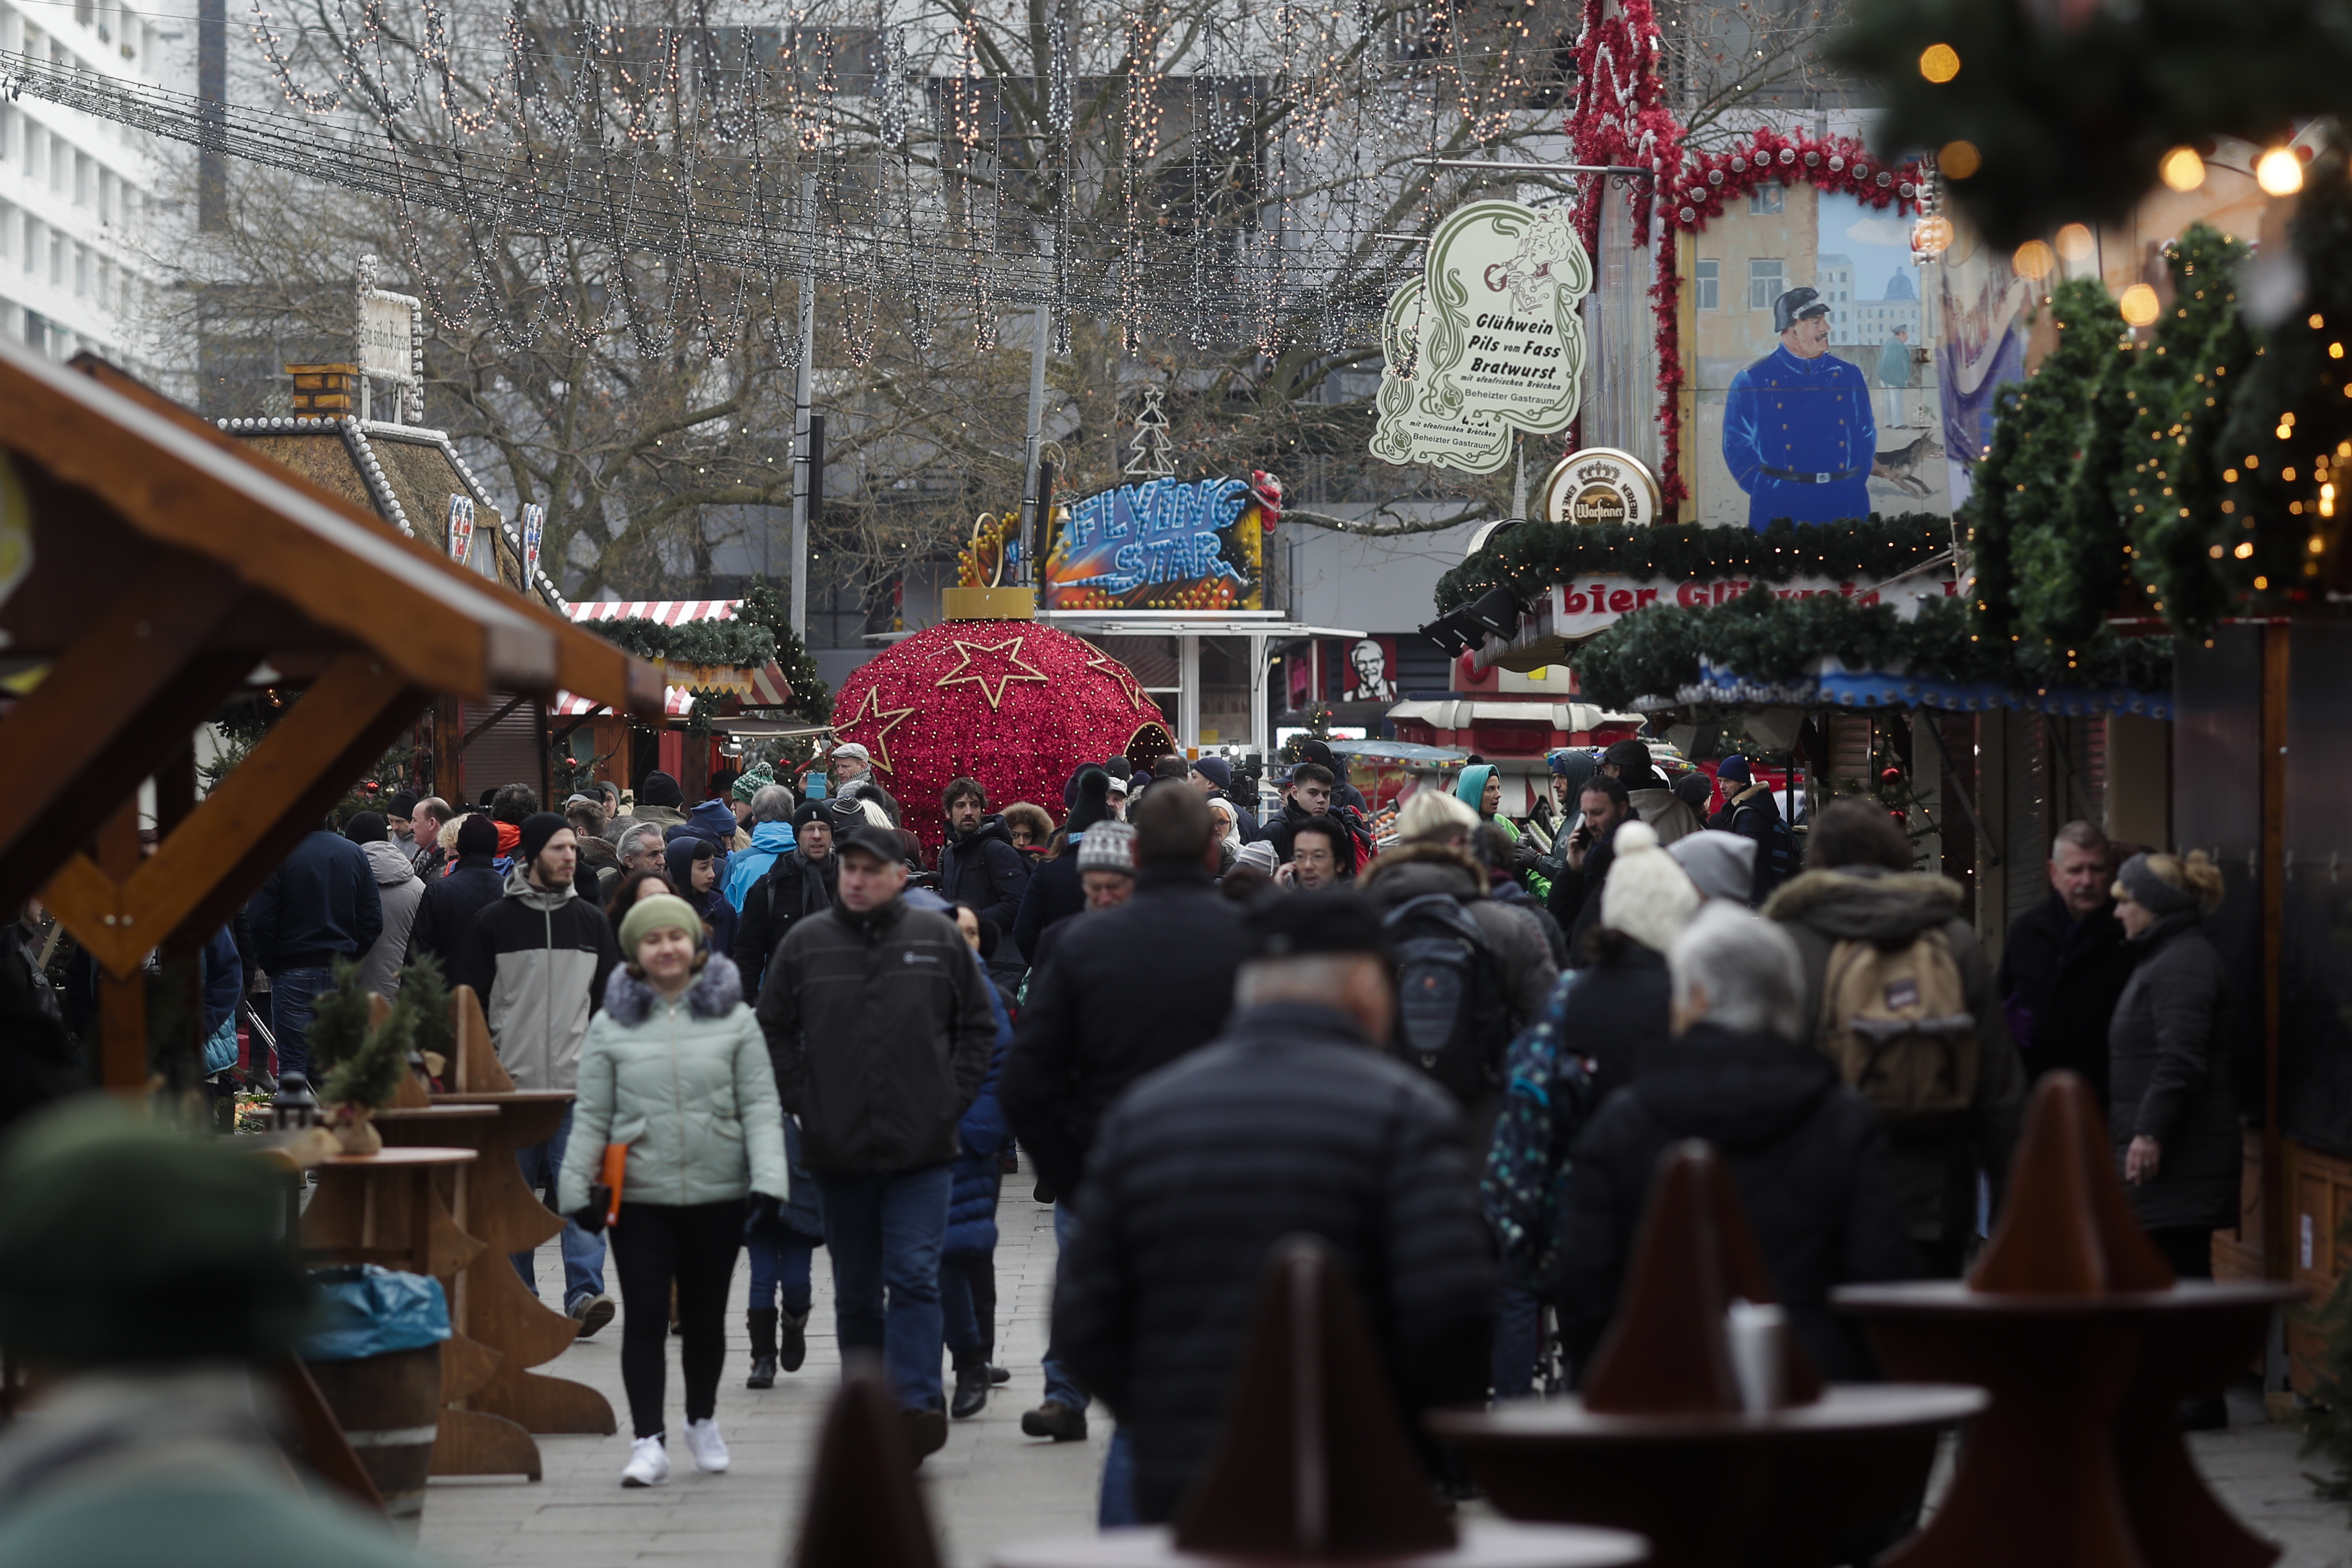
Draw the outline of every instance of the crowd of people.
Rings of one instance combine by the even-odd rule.
[[[233,948],[267,973],[278,1073],[302,1071],[307,1010],[339,957],[393,985],[401,957],[429,952],[481,997],[499,1056],[520,1087],[577,1092],[563,1127],[520,1157],[527,1178],[562,1217],[562,1304],[586,1337],[621,1315],[633,1487],[668,1479],[667,1341],[678,1339],[687,1450],[706,1472],[730,1462],[714,1415],[738,1255],[750,1254],[750,1387],[765,1389],[804,1364],[815,1251],[828,1257],[840,1349],[879,1358],[918,1463],[1011,1375],[996,1360],[995,1216],[1018,1146],[1061,1246],[1041,1402],[1020,1420],[1030,1438],[1080,1441],[1097,1401],[1114,1419],[1099,1499],[1105,1525],[1170,1519],[1213,1445],[1264,1262],[1284,1236],[1311,1231],[1347,1261],[1406,1407],[1518,1397],[1580,1377],[1616,1309],[1658,1155],[1681,1139],[1705,1138],[1727,1161],[1796,1339],[1832,1379],[1874,1376],[1869,1348],[1829,1306],[1840,1284],[1960,1274],[2001,1201],[2032,1079],[2065,1069],[2100,1088],[2134,1209],[2180,1276],[2210,1275],[2211,1230],[2237,1223],[2238,1138],[2221,957],[2200,927],[2221,896],[2210,862],[2108,843],[2094,825],[2067,823],[2051,848],[2048,900],[2014,923],[1992,964],[1958,884],[1917,867],[1915,845],[1882,804],[1858,796],[1820,802],[1798,832],[1771,785],[1742,758],[1672,780],[1641,741],[1553,756],[1549,811],[1515,821],[1489,765],[1409,794],[1382,835],[1329,749],[1310,742],[1262,821],[1222,758],[1079,767],[1055,812],[955,779],[920,833],[859,746],[840,745],[803,794],[756,768],[690,805],[667,773],[590,788],[549,811],[521,785],[498,789],[469,812],[406,795],[306,838],[252,902]]]

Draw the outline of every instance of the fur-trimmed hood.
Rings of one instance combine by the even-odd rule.
[[[1363,873],[1358,883],[1359,893],[1383,910],[1428,894],[1442,893],[1464,899],[1486,898],[1488,879],[1484,864],[1467,851],[1449,843],[1423,841],[1401,841],[1381,853]]]
[[[1938,875],[1857,867],[1831,871],[1811,871],[1795,877],[1771,896],[1762,911],[1768,917],[1805,926],[1832,940],[1868,940],[1884,946],[1908,944],[1924,931],[1965,916],[1964,892],[1958,883]]]
[[[744,998],[740,972],[730,958],[714,952],[686,994],[689,1013],[697,1019],[714,1019],[728,1016]],[[657,995],[647,983],[630,975],[628,965],[616,966],[606,982],[604,1009],[620,1023],[633,1028],[646,1019]]]

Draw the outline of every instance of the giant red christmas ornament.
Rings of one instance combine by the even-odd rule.
[[[1038,803],[1058,820],[1064,812],[1063,786],[1079,766],[1121,754],[1142,762],[1173,749],[1163,716],[1125,665],[1081,637],[1024,620],[951,620],[898,643],[847,676],[835,698],[835,727],[837,739],[866,747],[877,779],[904,809],[904,824],[935,846],[944,835],[940,803],[946,784],[959,777],[972,777],[984,787],[992,810],[1017,800]]]

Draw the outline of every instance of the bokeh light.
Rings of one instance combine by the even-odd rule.
[[[2048,277],[2055,267],[2056,258],[2050,246],[2042,240],[2029,240],[2016,249],[2012,261],[2014,271],[2022,277],[2038,281]]]
[[[1923,78],[1931,83],[1941,84],[1950,81],[1958,75],[1960,68],[1960,59],[1956,50],[1947,44],[1937,43],[1928,47],[1919,57],[1919,70]]]
[[[2173,191],[2184,193],[2200,188],[2207,176],[2204,161],[2194,148],[2180,145],[2166,152],[2159,165],[2159,175],[2165,184]]]
[[[2118,302],[2119,310],[2125,320],[2133,327],[2144,327],[2153,324],[2161,315],[2161,303],[2156,289],[2147,283],[2137,283],[2125,289]]]
[[[1940,172],[1950,179],[1964,180],[1974,174],[1981,167],[1982,158],[1978,149],[1973,143],[1964,140],[1958,140],[1945,145],[1939,152],[1937,161]]]
[[[2279,146],[2265,152],[2255,164],[2256,182],[2264,193],[2274,197],[2291,195],[2303,189],[2303,162],[2292,147]]]
[[[2095,241],[2091,230],[2084,224],[2074,223],[2062,226],[2055,236],[2055,246],[2058,256],[2068,263],[2088,260],[2095,252]]]

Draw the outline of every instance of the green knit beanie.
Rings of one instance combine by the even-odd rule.
[[[635,962],[637,946],[646,936],[657,930],[674,928],[685,931],[699,945],[705,938],[704,924],[690,904],[675,894],[665,894],[641,899],[623,919],[618,938],[625,961]]]

